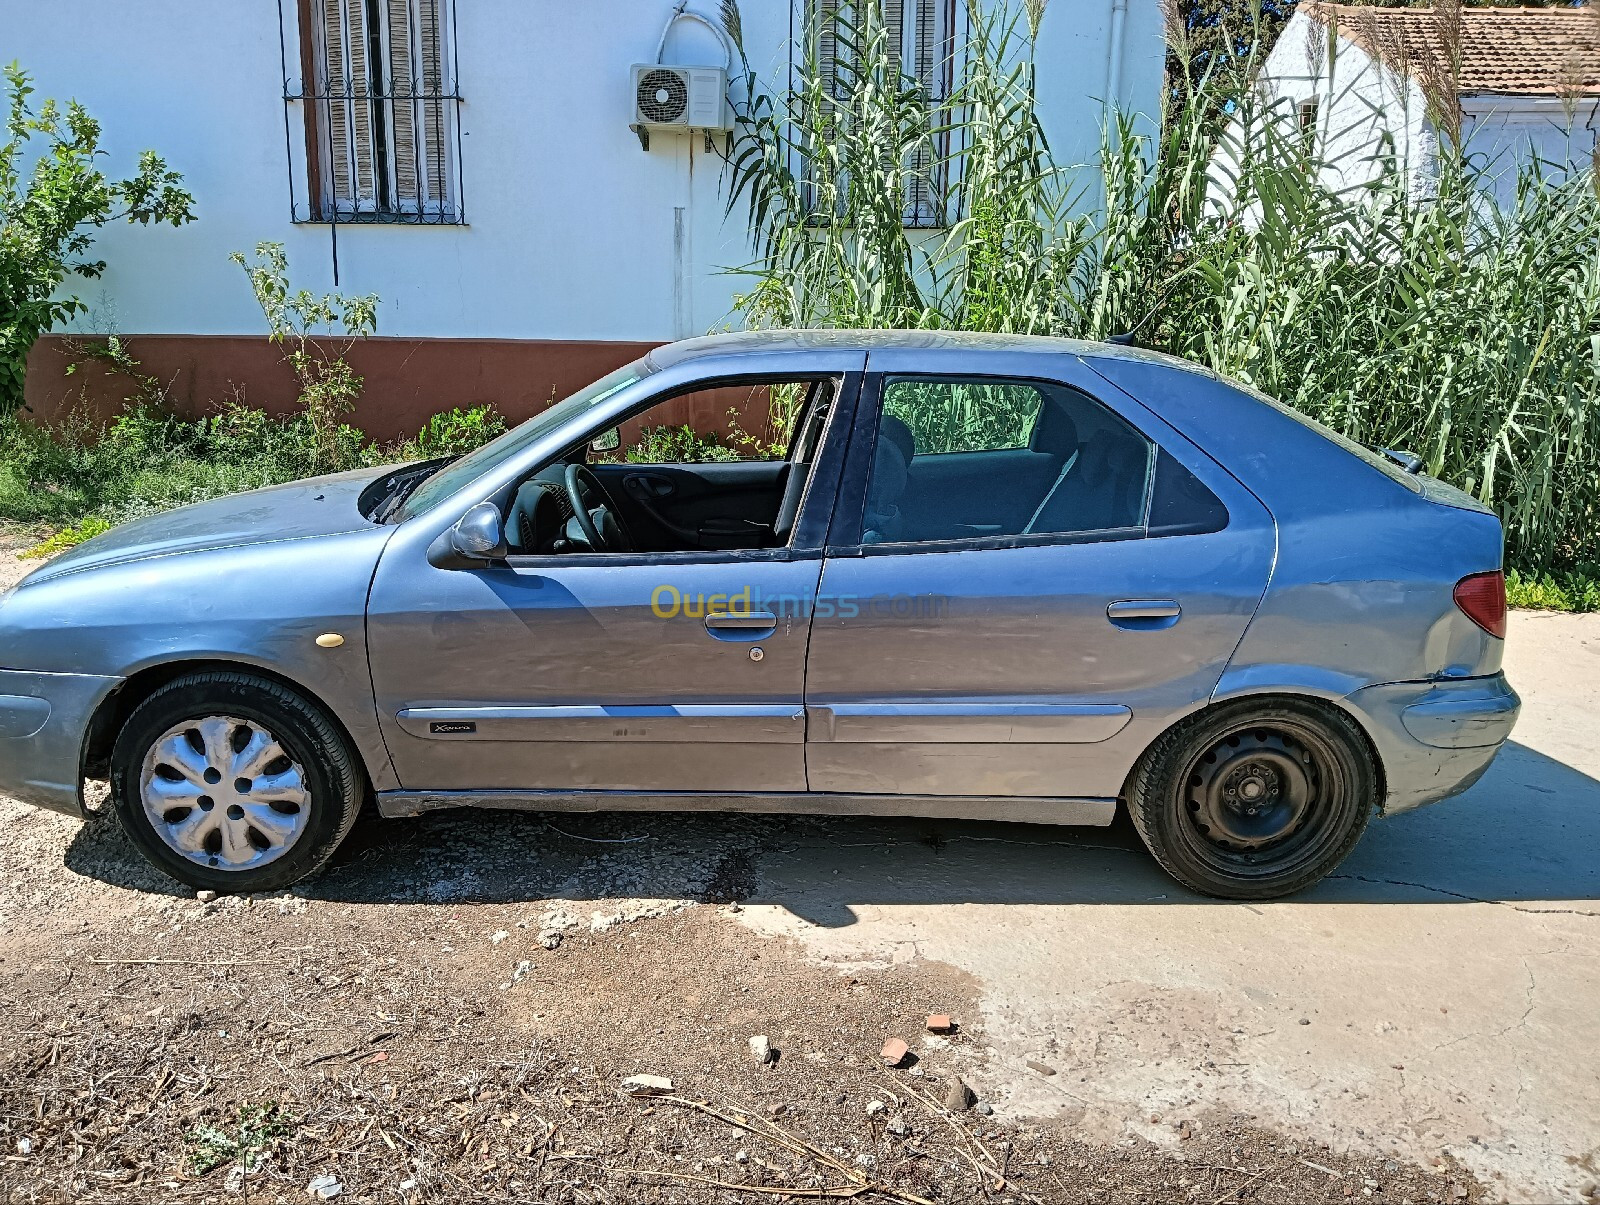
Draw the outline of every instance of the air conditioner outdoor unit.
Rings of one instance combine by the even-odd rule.
[[[637,133],[644,149],[648,150],[650,131],[681,132],[704,131],[709,147],[712,134],[731,132],[732,124],[727,96],[728,86],[727,72],[721,68],[696,66],[688,67],[655,64],[634,66],[632,70],[635,120],[630,127]]]

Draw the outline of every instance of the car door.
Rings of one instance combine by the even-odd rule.
[[[805,789],[803,688],[808,627],[849,416],[840,405],[835,450],[819,460],[787,547],[687,552],[518,556],[469,568],[438,568],[427,559],[427,546],[477,498],[468,494],[446,515],[397,534],[381,558],[369,595],[368,638],[377,711],[402,788],[430,792],[793,792]],[[814,356],[798,367],[850,380],[852,402],[863,355]],[[624,416],[603,412],[558,440],[565,447],[599,432]],[[683,377],[665,373],[660,389],[684,387]],[[652,404],[649,396],[629,402],[636,409]],[[502,497],[514,476],[497,487]]]
[[[1105,820],[1135,758],[1171,721],[1207,699],[1265,589],[1274,551],[1273,521],[1258,501],[1193,445],[1070,355],[895,350],[873,351],[828,547],[811,641],[807,687],[809,784],[820,792],[1095,799]]]

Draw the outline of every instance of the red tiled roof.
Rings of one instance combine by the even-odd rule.
[[[1312,15],[1337,27],[1340,33],[1392,67],[1410,73],[1449,75],[1459,49],[1459,93],[1600,96],[1600,9],[1585,7],[1524,8],[1464,7],[1458,9],[1381,7],[1377,5],[1316,3],[1309,0],[1303,5]]]

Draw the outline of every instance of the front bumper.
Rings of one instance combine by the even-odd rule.
[[[1512,730],[1520,710],[1520,699],[1501,673],[1488,677],[1395,683],[1364,688],[1344,700],[1361,716],[1380,756],[1388,789],[1383,811],[1391,814],[1447,798],[1465,790],[1481,777]]]
[[[75,816],[82,816],[81,785],[84,739],[90,720],[101,701],[120,683],[120,678],[70,674],[0,670],[0,794]]]

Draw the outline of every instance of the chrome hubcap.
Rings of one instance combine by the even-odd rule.
[[[145,756],[141,776],[141,794],[144,810],[156,834],[178,854],[199,866],[230,871],[253,869],[277,859],[290,850],[306,829],[311,801],[302,770],[270,732],[250,721],[227,716],[208,716],[177,724],[156,741]]]

